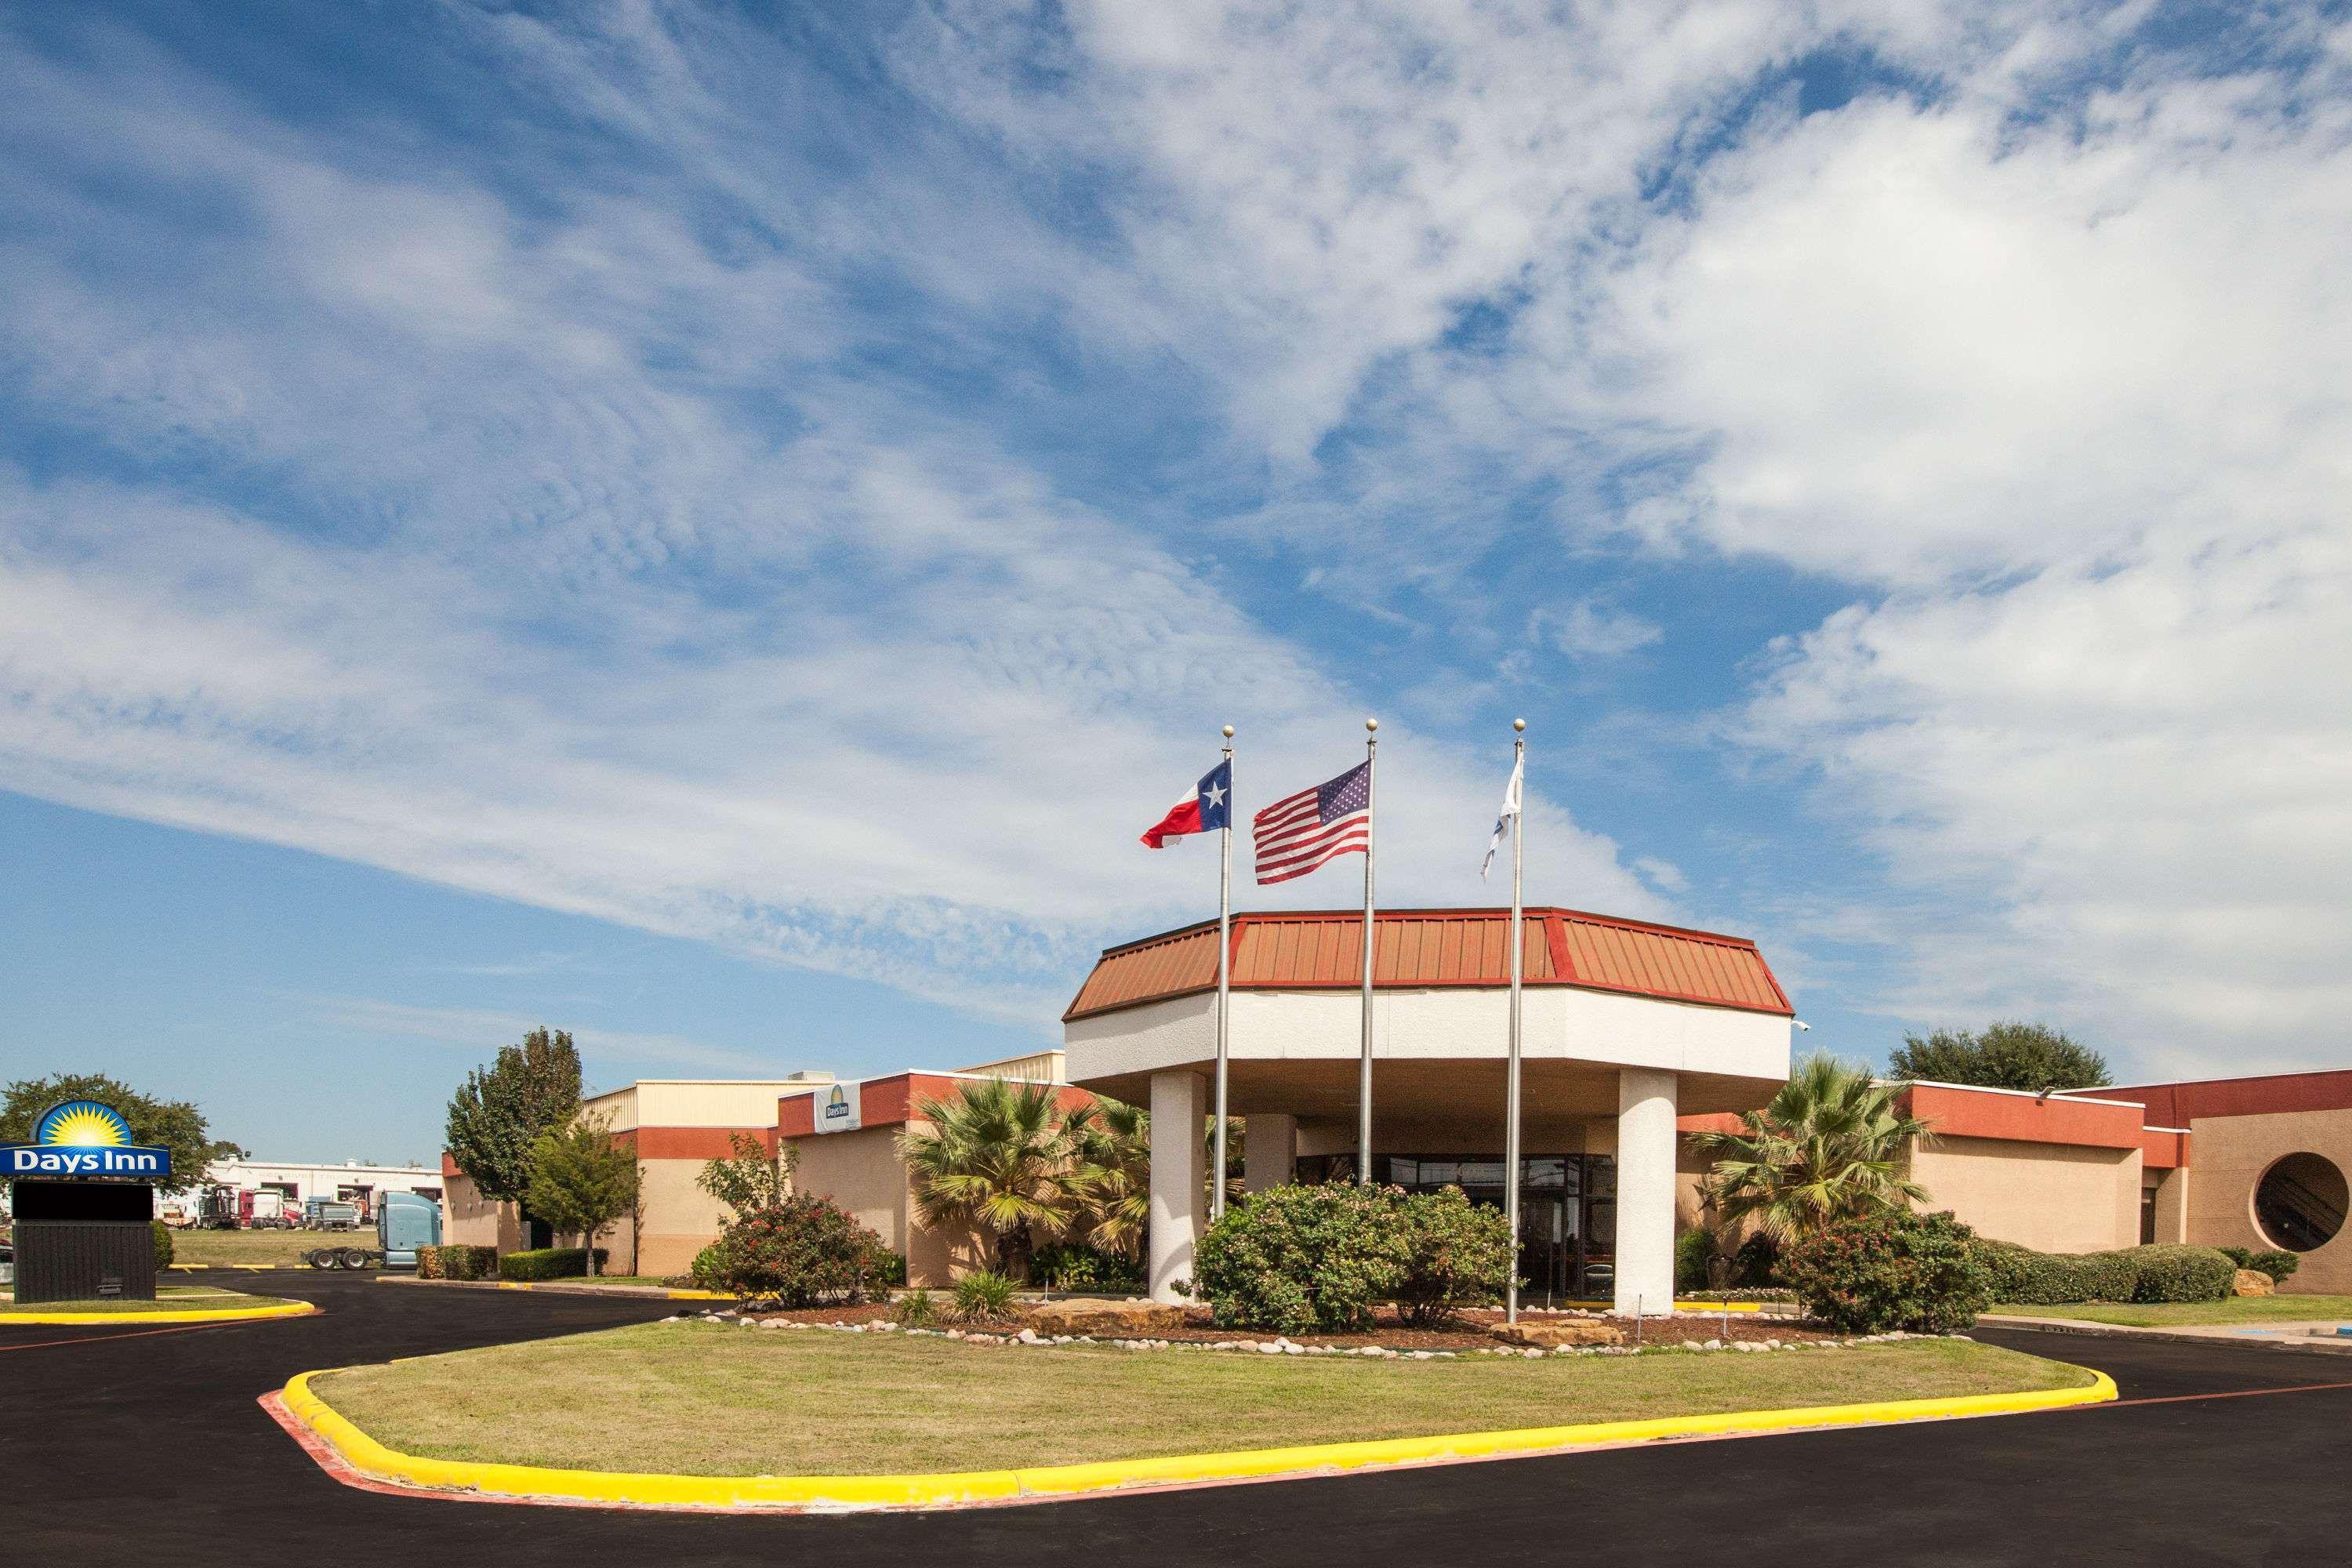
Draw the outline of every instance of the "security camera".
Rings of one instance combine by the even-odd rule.
[[[1797,1030],[1803,1032],[1810,1032],[1811,1026],[1801,1019],[1793,1020]]]

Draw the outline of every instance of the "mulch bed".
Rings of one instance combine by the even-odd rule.
[[[1647,1317],[1641,1323],[1642,1344],[1703,1343],[1709,1341],[1803,1342],[1838,1338],[1799,1320],[1752,1313],[1729,1313],[1727,1333],[1725,1315],[1679,1312],[1669,1318]],[[1434,1329],[1407,1327],[1391,1309],[1382,1309],[1371,1332],[1354,1334],[1291,1336],[1296,1343],[1349,1348],[1373,1346],[1399,1351],[1473,1350],[1491,1347],[1496,1342],[1486,1330],[1505,1319],[1500,1310],[1473,1310],[1461,1313],[1449,1326]],[[896,1307],[883,1302],[858,1305],[755,1312],[757,1318],[811,1324],[856,1324],[896,1321]],[[1276,1337],[1264,1331],[1217,1328],[1206,1308],[1188,1309],[1185,1328],[1152,1333],[1150,1338],[1174,1342],[1213,1343],[1242,1340],[1265,1341]],[[966,1323],[942,1315],[932,1326],[983,1332],[1016,1333],[1024,1322],[1019,1318]],[[1602,1314],[1521,1310],[1522,1322],[1536,1323]]]

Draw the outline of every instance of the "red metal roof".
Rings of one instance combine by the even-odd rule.
[[[1524,984],[1614,992],[1788,1016],[1793,1010],[1753,942],[1733,937],[1548,907],[1525,910]],[[1381,910],[1376,915],[1375,986],[1398,989],[1508,984],[1508,909]],[[1231,981],[1236,990],[1337,989],[1360,984],[1361,911],[1255,911],[1234,915]],[[1064,1016],[1065,1022],[1153,1001],[1213,990],[1216,975],[1216,925],[1207,921],[1106,950]]]

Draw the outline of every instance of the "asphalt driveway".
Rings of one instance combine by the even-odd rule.
[[[976,1563],[1296,1564],[2229,1564],[2352,1562],[2352,1357],[2244,1346],[2137,1343],[2002,1330],[1987,1340],[2108,1370],[2123,1389],[2119,1405],[2042,1415],[1657,1447],[1346,1478],[917,1516],[733,1519],[453,1502],[379,1495],[341,1486],[320,1472],[255,1402],[295,1372],[586,1330],[668,1316],[670,1304],[551,1295],[383,1288],[368,1277],[251,1275],[253,1289],[296,1290],[327,1310],[318,1318],[180,1331],[0,1329],[0,1531],[10,1561],[412,1568],[430,1563],[706,1564]],[[1066,1399],[1071,1391],[1041,1375],[1039,1398]]]

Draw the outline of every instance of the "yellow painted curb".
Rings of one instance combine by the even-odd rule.
[[[1070,1496],[1129,1488],[1327,1474],[1443,1460],[1532,1455],[1580,1447],[2032,1412],[2113,1401],[2118,1389],[2107,1373],[2094,1371],[2091,1384],[2077,1388],[1649,1419],[982,1471],[860,1476],[716,1477],[594,1471],[429,1458],[397,1452],[371,1438],[310,1390],[310,1373],[297,1374],[282,1390],[284,1405],[362,1476],[394,1484],[525,1499],[688,1509],[789,1509],[838,1511],[940,1507]]]
[[[284,1300],[268,1307],[203,1310],[107,1312],[0,1313],[0,1327],[14,1324],[57,1325],[99,1325],[126,1323],[161,1323],[226,1322],[308,1315],[319,1310],[307,1301]]]
[[[257,1264],[229,1264],[224,1265],[173,1263],[165,1266],[167,1269],[178,1271],[240,1270],[252,1271],[268,1271],[302,1267],[299,1265]]]

